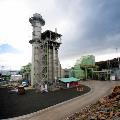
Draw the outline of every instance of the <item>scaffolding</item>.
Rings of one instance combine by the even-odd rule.
[[[41,44],[41,54],[40,52],[42,60],[40,61],[41,63],[41,72],[40,76],[42,76],[41,80],[43,81],[47,81],[48,79],[48,53],[49,55],[48,50],[48,41],[42,41]]]
[[[47,47],[48,45],[47,49],[48,53],[47,51],[48,65],[48,79],[50,80],[54,80],[56,78],[57,80],[58,76],[58,72],[60,71],[59,68],[60,66],[61,68],[58,56],[58,50],[60,46],[61,42],[61,35],[55,32],[53,32],[49,30],[48,30],[43,33],[42,34],[42,40],[44,41],[48,41],[48,43]]]

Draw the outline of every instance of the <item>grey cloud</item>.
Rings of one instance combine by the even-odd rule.
[[[64,34],[63,32],[63,44],[61,49],[60,56],[61,57],[67,58],[68,57],[80,55],[86,52],[96,53],[100,53],[100,51],[107,51],[107,49],[111,49],[120,48],[120,6],[120,1],[118,0],[71,0],[60,0],[62,1],[57,1],[56,5],[56,7],[60,6],[59,7],[57,11],[62,17],[62,14],[72,21],[73,24],[75,24],[74,32],[72,35],[72,29],[67,32],[69,33]],[[64,16],[62,19],[64,20]]]

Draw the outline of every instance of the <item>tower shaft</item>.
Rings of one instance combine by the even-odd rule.
[[[43,70],[45,67],[45,63],[43,63],[43,58],[45,54],[44,51],[45,47],[44,43],[45,45],[44,41],[41,40],[41,25],[42,27],[45,23],[45,22],[42,17],[41,15],[36,13],[37,14],[32,15],[34,16],[29,19],[29,20],[32,25],[33,28],[32,39],[30,42],[32,45],[32,63],[31,78],[31,85],[34,86],[38,84],[41,84],[41,81],[43,81],[43,77],[44,78],[42,74]]]

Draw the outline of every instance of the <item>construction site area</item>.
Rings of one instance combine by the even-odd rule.
[[[0,74],[0,119],[4,119],[26,115],[31,113],[35,113],[30,120],[39,119],[44,120],[48,120],[49,115],[52,116],[49,120],[57,120],[61,119],[70,120],[105,120],[109,119],[114,120],[113,117],[120,118],[120,86],[115,86],[120,84],[120,64],[119,57],[109,60],[97,62],[95,60],[95,55],[86,55],[80,56],[80,58],[76,60],[75,64],[71,68],[67,68],[63,69],[59,57],[59,49],[62,43],[62,34],[58,33],[55,27],[55,31],[47,30],[43,32],[41,27],[45,25],[45,21],[41,15],[36,13],[28,19],[32,27],[32,38],[29,42],[32,46],[32,59],[31,63],[27,64],[28,65],[22,67],[20,71],[13,75],[12,74],[6,75]],[[108,95],[108,91],[109,91],[114,87],[113,91]],[[43,109],[42,115],[38,114],[37,111],[42,111]],[[56,104],[62,104],[55,107],[55,109],[50,106],[56,106]],[[50,111],[47,111],[47,109],[46,109],[50,107]],[[56,118],[59,113],[59,119]],[[27,117],[24,117],[24,120],[27,120]],[[59,111],[55,112],[56,108]],[[52,114],[56,112],[56,115]],[[92,103],[95,104],[88,105]],[[109,96],[104,97],[105,95]],[[101,100],[101,96],[103,99]],[[84,107],[84,109],[80,109]],[[44,109],[46,110],[44,113]]]
[[[43,29],[41,27],[45,25],[45,21],[40,14],[36,13],[29,20],[33,28],[32,38],[33,39],[29,41],[32,46],[32,59],[31,72],[28,74],[31,76],[30,79],[31,85],[35,88],[39,89],[41,91],[47,90],[45,91],[53,90],[59,87],[60,83],[61,84],[67,87],[79,85],[79,81],[82,80],[86,80],[91,79],[96,80],[94,79],[101,80],[120,80],[120,72],[119,67],[120,65],[119,58],[116,58],[116,60],[109,60],[106,62],[95,62],[95,57],[94,55],[90,55],[82,56],[78,59],[73,67],[69,69],[62,69],[60,62],[58,53],[60,45],[62,44],[61,34],[57,33],[57,29],[55,29],[55,32],[48,30],[44,32],[40,31]]]
[[[32,26],[33,31],[32,34],[32,38],[33,39],[28,42],[32,45],[32,61],[25,66],[22,67],[20,71],[13,74],[10,73],[12,72],[5,74],[1,73],[0,76],[1,81],[3,79],[9,81],[10,78],[11,83],[17,82],[18,80],[18,85],[22,84],[24,86],[30,86],[40,92],[44,91],[48,92],[49,91],[53,91],[59,89],[60,87],[64,87],[66,88],[78,86],[81,80],[120,80],[120,64],[119,57],[109,60],[97,62],[95,60],[95,56],[93,55],[86,55],[80,56],[80,58],[76,60],[76,63],[72,67],[68,69],[68,68],[63,69],[60,62],[59,57],[59,49],[62,43],[62,35],[56,31],[58,30],[56,28],[55,31],[47,30],[43,32],[42,31],[42,26],[46,25],[45,24],[45,21],[41,15],[37,13],[35,13],[30,19],[29,17],[29,21]]]

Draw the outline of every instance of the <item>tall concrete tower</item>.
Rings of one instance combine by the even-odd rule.
[[[43,53],[42,49],[40,48],[42,47],[41,44],[42,43],[41,36],[41,27],[45,25],[45,22],[41,15],[37,13],[33,14],[33,17],[30,18],[29,21],[32,25],[33,29],[32,37],[32,41],[31,39],[30,42],[32,45],[32,63],[31,78],[31,85],[33,86],[37,84],[39,84],[37,83],[41,81],[39,80],[42,80],[41,72],[42,70],[43,65],[42,65],[40,61],[41,61],[42,57],[41,57]]]
[[[61,67],[58,56],[58,50],[60,46],[61,42],[61,37],[62,35],[57,33],[57,30],[54,31],[56,32],[49,31],[51,30],[46,30],[45,32],[41,33],[41,26],[45,25],[45,22],[41,15],[36,13],[29,20],[33,27],[32,40],[28,41],[32,44],[32,63],[31,80],[31,85],[34,86],[38,85],[43,86],[44,86],[44,82],[45,83],[51,82],[50,83],[55,81],[60,77]]]

